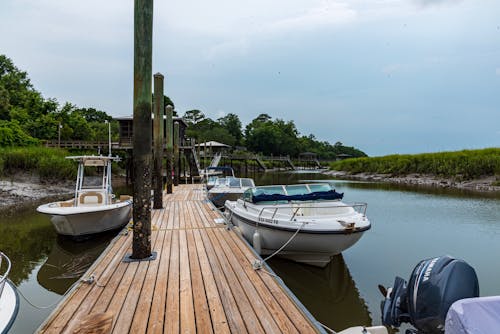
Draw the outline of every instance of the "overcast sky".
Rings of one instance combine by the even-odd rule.
[[[319,139],[354,146],[373,156],[397,153],[415,153],[491,147],[500,147],[500,0],[392,0],[348,1],[320,0],[216,0],[206,1],[184,0],[180,1],[156,1],[154,10],[153,71],[165,74],[165,92],[174,102],[181,115],[187,110],[199,109],[213,120],[228,113],[236,113],[245,125],[262,112],[274,117],[294,121],[301,134],[313,134]],[[132,115],[133,63],[133,0],[0,0],[0,52],[12,59],[18,68],[28,72],[34,86],[47,98],[55,98],[61,103],[68,101],[82,107],[95,107],[115,116]]]

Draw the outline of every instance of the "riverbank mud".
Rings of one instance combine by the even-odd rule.
[[[66,198],[74,193],[74,187],[71,182],[41,183],[37,177],[25,176],[18,176],[7,179],[0,179],[0,213],[17,211],[23,207],[35,205],[43,200]]]

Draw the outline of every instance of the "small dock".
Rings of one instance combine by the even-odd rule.
[[[83,278],[94,276],[94,282],[79,282],[38,330],[42,333],[244,333],[312,333],[323,332],[322,328],[283,284],[280,279],[263,270],[254,270],[251,265],[257,256],[243,239],[220,222],[222,216],[207,202],[203,185],[175,186],[174,194],[164,195],[164,209],[152,211],[152,250],[157,252],[157,260],[126,263],[122,261],[126,254],[131,253],[132,233],[118,235],[89,270]]]

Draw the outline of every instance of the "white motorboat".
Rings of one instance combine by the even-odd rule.
[[[204,173],[202,174],[206,176],[206,184],[207,190],[209,190],[214,187],[216,180],[220,177],[235,177],[234,170],[230,167],[208,167]]]
[[[120,228],[129,222],[131,215],[132,201],[130,196],[122,196],[117,200],[112,193],[111,180],[111,165],[113,161],[120,161],[119,157],[105,156],[95,156],[72,156],[66,158],[78,161],[78,168],[74,198],[66,201],[53,202],[39,206],[37,211],[51,216],[51,220],[58,234],[76,237],[84,236]]]
[[[2,272],[0,272],[0,333],[7,333],[12,325],[17,315],[19,307],[19,298],[16,290],[12,282],[8,279],[8,275],[10,271],[11,267],[11,263],[8,257],[4,253],[0,252],[0,268],[7,268]]]
[[[324,267],[330,261],[332,256],[340,253],[355,244],[371,226],[366,216],[367,203],[347,204],[341,201],[343,194],[339,194],[327,183],[263,186],[249,189],[243,194],[243,198],[236,201],[226,201],[225,206],[227,215],[232,223],[238,227],[244,237],[251,243],[258,253],[266,255],[279,251],[277,255],[299,262]]]
[[[237,199],[242,197],[243,193],[250,188],[255,187],[253,179],[249,178],[243,178],[228,177],[224,178],[219,178],[215,180],[214,186],[208,192],[208,198],[213,202],[216,207],[223,207],[226,200],[232,201],[236,201]]]

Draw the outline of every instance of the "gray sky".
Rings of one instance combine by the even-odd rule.
[[[369,1],[299,0],[218,0],[204,1],[184,0],[180,1],[156,1],[154,14],[153,71],[165,74],[165,94],[170,96],[181,114],[190,109],[200,109],[209,117],[215,119],[228,113],[236,113],[245,125],[262,112],[287,120],[293,120],[302,134],[313,134],[319,139],[357,147],[370,155],[443,151],[500,146],[500,0],[374,0]],[[95,107],[115,116],[132,114],[133,56],[133,0],[96,0],[0,0],[0,52],[11,58],[18,68],[27,71],[34,85],[46,98],[53,97],[61,103],[68,101],[82,107]]]

